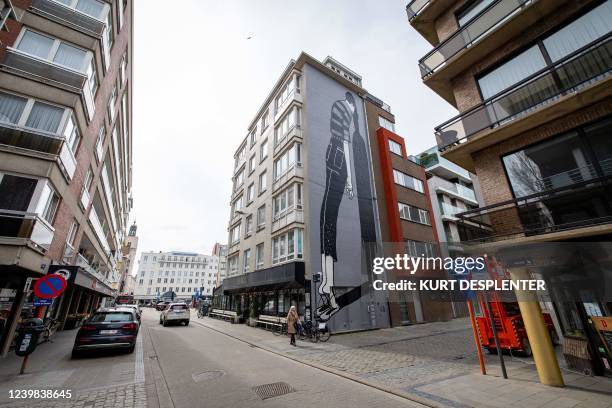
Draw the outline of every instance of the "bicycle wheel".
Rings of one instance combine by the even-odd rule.
[[[330,331],[331,330],[327,329],[324,331],[319,332],[319,340],[322,342],[326,342],[330,339],[331,335]]]
[[[320,333],[319,332],[317,329],[315,329],[311,332],[310,337],[310,341],[314,343],[317,343],[319,340]]]

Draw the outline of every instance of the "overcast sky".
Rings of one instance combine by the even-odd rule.
[[[139,251],[178,250],[210,253],[215,242],[226,242],[234,151],[247,132],[247,127],[278,77],[291,59],[295,59],[302,50],[321,60],[329,54],[362,76],[364,88],[390,105],[397,121],[396,131],[405,139],[409,154],[417,154],[434,145],[433,128],[456,114],[454,109],[421,83],[417,62],[432,47],[408,25],[405,9],[406,0],[182,0],[170,8],[167,0],[135,1],[134,94],[134,208],[132,216],[138,223]]]

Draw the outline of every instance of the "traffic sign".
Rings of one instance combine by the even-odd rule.
[[[46,275],[38,279],[34,285],[33,291],[36,296],[42,299],[50,299],[54,298],[58,296],[66,289],[67,283],[65,279],[59,275],[54,274],[50,275]]]
[[[33,305],[36,306],[48,306],[52,305],[53,301],[53,299],[52,298],[46,299],[40,298],[35,296],[33,301]]]

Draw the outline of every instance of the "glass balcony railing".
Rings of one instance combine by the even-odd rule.
[[[64,24],[68,24],[74,28],[93,36],[101,37],[105,26],[104,22],[110,9],[109,5],[104,5],[100,11],[94,15],[81,11],[54,0],[33,0],[31,6],[33,11],[54,19],[60,20]]]
[[[64,137],[60,135],[42,130],[17,125],[0,120],[0,144],[8,145],[55,155],[59,154],[62,148]]]
[[[447,180],[436,178],[435,183],[436,188],[440,188],[452,193],[460,197],[468,199],[472,201],[476,201],[475,192],[470,188],[460,184],[447,181]]]
[[[442,151],[454,146],[468,141],[470,137],[486,129],[495,128],[513,121],[546,105],[554,102],[565,95],[576,92],[587,86],[609,77],[612,72],[612,33],[608,33],[605,37],[601,38],[564,58],[552,66],[535,73],[519,83],[486,100],[468,111],[461,114],[439,126],[435,128],[438,148]]]
[[[54,229],[45,221],[36,214],[31,213],[7,210],[0,210],[0,237],[9,238],[16,238],[27,239],[44,251],[49,250],[54,234]]]
[[[407,14],[409,21],[411,21],[429,4],[430,0],[412,0],[407,4],[406,9]]]
[[[534,3],[534,0],[498,0],[486,8],[468,23],[462,27],[450,37],[445,40],[420,60],[419,65],[423,79],[441,67],[451,58],[458,54],[459,52],[472,46],[479,41],[488,33],[501,25],[518,13],[524,8]]]
[[[442,215],[450,216],[453,217],[460,213],[464,212],[467,210],[465,208],[461,208],[447,203],[440,203]]]

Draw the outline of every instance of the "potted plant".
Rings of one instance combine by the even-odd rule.
[[[257,314],[259,309],[258,298],[257,296],[252,296],[249,303],[249,314],[248,325],[252,327],[256,327],[257,326],[258,314]]]

